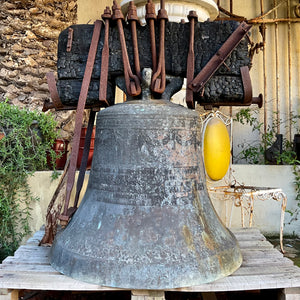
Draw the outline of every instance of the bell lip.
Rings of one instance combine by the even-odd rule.
[[[201,279],[201,274],[187,274],[185,273],[183,277],[192,277],[185,280],[180,280],[181,283],[174,284],[174,278],[169,280],[169,284],[164,283],[163,286],[157,283],[150,284],[139,284],[135,286],[131,283],[124,282],[124,277],[120,280],[113,279],[109,280],[106,278],[98,280],[92,280],[96,277],[96,272],[89,272],[89,276],[84,277],[78,274],[78,272],[72,272],[73,266],[70,267],[68,264],[57,264],[57,257],[54,257],[53,252],[54,247],[58,247],[54,243],[51,249],[50,263],[53,268],[64,275],[80,281],[104,287],[129,290],[170,290],[194,287],[214,282],[223,279],[237,271],[241,267],[243,260],[242,254],[236,238],[228,228],[226,229],[232,237],[232,241],[235,241],[235,246],[229,249],[228,248],[221,252],[220,252],[213,256],[218,260],[220,256],[224,256],[226,251],[228,257],[235,257],[230,263],[231,267],[222,272],[209,274],[209,278]],[[64,254],[68,253],[72,253],[72,256],[78,258],[84,256],[73,253],[66,248],[64,250]],[[136,275],[136,281],[140,280]],[[213,257],[209,257],[210,260]],[[86,266],[88,264],[82,264]],[[145,282],[149,282],[146,279]]]

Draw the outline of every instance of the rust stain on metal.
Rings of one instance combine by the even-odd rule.
[[[68,30],[68,36],[67,47],[66,51],[69,52],[70,52],[72,48],[73,34],[73,29],[70,27]]]
[[[192,234],[188,227],[189,226],[184,225],[182,231],[185,241],[189,249],[195,251],[195,247]]]
[[[204,230],[202,233],[202,237],[205,244],[208,249],[213,250],[214,250],[216,245],[211,238],[211,236],[209,236]]]

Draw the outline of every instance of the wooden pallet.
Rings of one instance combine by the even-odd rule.
[[[238,241],[243,255],[243,262],[241,267],[233,274],[227,277],[214,282],[197,286],[174,289],[168,291],[191,292],[201,292],[238,291],[272,289],[283,289],[287,293],[291,291],[292,296],[281,299],[300,299],[300,268],[296,267],[290,259],[284,257],[281,252],[275,249],[257,229],[251,228],[232,229]],[[11,294],[11,299],[15,299],[18,290],[44,290],[67,291],[115,291],[121,289],[100,286],[81,282],[61,274],[51,267],[49,263],[49,247],[39,247],[38,244],[44,233],[42,230],[35,233],[33,237],[28,240],[26,244],[18,248],[14,255],[6,258],[0,266],[0,289],[6,289],[15,291]],[[158,300],[164,298],[160,291],[155,297],[153,293],[136,291],[132,291],[132,299],[154,299]]]

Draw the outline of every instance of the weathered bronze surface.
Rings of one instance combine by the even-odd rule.
[[[201,154],[201,144],[198,113],[164,100],[137,100],[115,105],[98,113],[94,157],[87,190],[82,203],[66,228],[58,234],[52,248],[51,263],[55,269],[76,279],[105,286],[135,289],[165,289],[195,285],[216,280],[232,273],[240,266],[242,259],[240,251],[234,236],[223,226],[212,205],[206,189],[204,170]]]

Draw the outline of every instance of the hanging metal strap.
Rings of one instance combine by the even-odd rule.
[[[156,50],[155,31],[155,22],[156,18],[155,9],[155,4],[151,1],[153,0],[148,0],[148,1],[145,7],[146,7],[146,13],[145,17],[146,21],[149,26],[150,36],[151,47],[152,63],[152,72],[155,73],[157,68],[157,57]]]
[[[113,13],[112,20],[116,20],[119,33],[119,37],[121,46],[123,63],[124,69],[124,74],[127,93],[128,95],[133,96],[138,96],[141,92],[141,85],[138,76],[133,74],[131,69],[127,50],[122,21],[124,18],[123,14],[122,14],[120,6],[118,5],[116,1],[113,1],[113,8],[112,6]]]
[[[111,10],[107,6],[105,10],[104,9],[104,14],[102,14],[102,18],[105,22],[105,34],[103,47],[102,51],[101,64],[100,84],[99,87],[99,101],[105,106],[109,106],[109,104],[107,100],[107,83],[108,79],[109,57],[109,28],[110,24],[109,23],[112,16],[111,15]]]
[[[75,179],[76,166],[79,149],[80,136],[83,118],[83,115],[86,101],[91,78],[100,35],[102,23],[101,21],[97,20],[94,25],[94,29],[89,51],[84,75],[76,112],[75,123],[74,135],[72,145],[70,160],[70,166],[68,172],[67,184],[66,191],[66,196],[64,209],[62,215],[58,218],[62,221],[62,225],[66,225],[69,219],[72,212],[68,212],[69,202]]]
[[[130,1],[129,3],[129,7],[127,15],[127,21],[130,23],[131,27],[132,38],[133,52],[134,58],[135,72],[137,76],[138,76],[140,80],[142,79],[141,75],[141,71],[139,57],[138,41],[137,37],[137,33],[136,24],[139,20],[138,16],[137,15],[137,11],[136,6],[135,6],[133,1]]]
[[[159,57],[157,69],[155,73],[153,74],[152,79],[151,88],[153,92],[161,94],[164,92],[166,85],[166,81],[165,60],[165,24],[168,19],[167,10],[166,12],[164,0],[161,0],[160,5],[161,3],[161,7],[158,13],[157,19],[159,20],[160,24],[160,36],[159,53]]]
[[[89,120],[87,129],[85,137],[84,149],[80,166],[78,179],[77,182],[76,191],[73,210],[76,211],[78,204],[80,194],[83,184],[88,161],[89,154],[91,141],[96,113],[96,111],[92,109],[91,109],[89,117]]]
[[[189,108],[194,109],[195,107],[193,99],[193,92],[189,87],[189,85],[192,81],[194,77],[194,63],[195,65],[194,59],[195,55],[194,54],[194,41],[195,23],[197,22],[198,18],[196,11],[190,11],[188,17],[190,24],[190,34],[189,49],[187,61],[187,65],[186,76],[187,80],[186,95],[186,103],[188,107]]]
[[[58,110],[63,108],[63,105],[60,99],[57,89],[56,82],[55,78],[54,73],[50,72],[46,74],[47,81],[49,89],[50,95],[52,102],[53,103],[45,102],[44,101],[43,112],[44,112],[52,108],[58,109]]]

